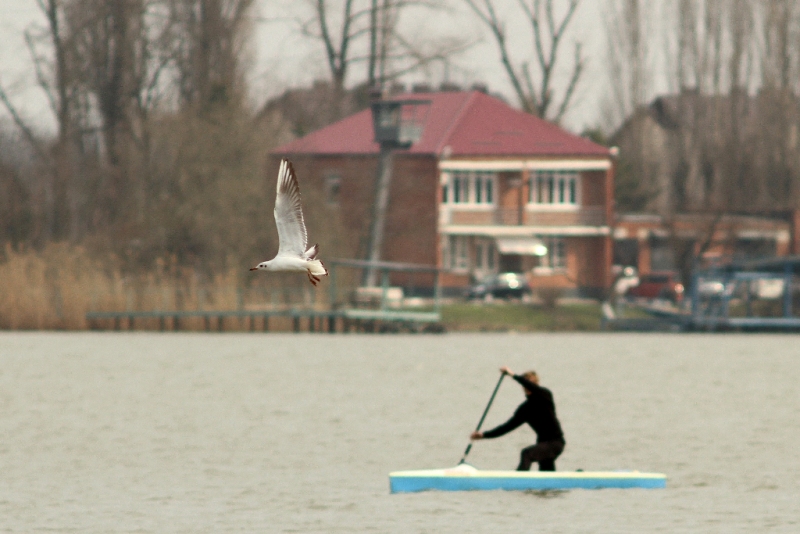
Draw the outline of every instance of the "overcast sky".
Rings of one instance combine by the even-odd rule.
[[[297,7],[301,0],[256,0],[258,20],[255,24],[251,65],[248,70],[253,101],[258,104],[288,87],[310,85],[314,79],[329,77],[321,44],[299,34]],[[36,85],[30,57],[24,41],[23,31],[32,24],[43,24],[44,20],[36,0],[1,0],[0,5],[0,81],[24,116],[39,127],[52,127],[53,121],[42,92]],[[429,33],[483,37],[482,41],[458,56],[448,75],[450,81],[464,85],[480,82],[485,83],[491,91],[503,94],[511,104],[518,105],[500,63],[496,45],[479,21],[460,0],[449,0],[453,7],[453,12],[436,17],[419,16],[403,19],[403,26],[413,35],[423,36]],[[583,0],[564,44],[564,59],[571,59],[573,43],[578,39],[582,42],[588,62],[571,111],[565,119],[565,126],[574,131],[600,123],[600,101],[606,91],[607,81],[604,72],[605,40],[601,9],[606,0]],[[522,60],[531,50],[530,32],[518,17],[509,19],[509,41],[514,43],[516,58]],[[501,0],[496,3],[503,9],[512,10],[517,3],[510,0]],[[435,70],[429,74],[433,83],[442,82],[443,72]],[[404,78],[404,82],[424,81],[418,76]],[[361,78],[355,71],[350,81],[357,81]]]

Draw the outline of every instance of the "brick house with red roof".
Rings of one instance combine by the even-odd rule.
[[[381,259],[432,265],[442,268],[442,286],[452,294],[460,293],[470,283],[490,273],[509,271],[525,272],[534,288],[559,288],[568,293],[600,297],[611,283],[614,160],[609,150],[539,118],[520,111],[480,91],[455,91],[399,95],[395,98],[431,101],[420,139],[409,148],[395,152]],[[369,230],[380,147],[374,140],[371,110],[364,110],[276,149],[272,156],[291,158],[304,187],[315,187],[325,191],[329,205],[335,205],[348,234],[356,236],[345,255],[352,258],[362,257]],[[393,273],[392,284],[402,286],[432,286],[432,277]]]

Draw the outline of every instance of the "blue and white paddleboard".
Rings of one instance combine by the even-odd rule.
[[[620,488],[666,488],[666,475],[659,473],[647,473],[635,471],[599,471],[595,472],[583,471],[566,472],[514,471],[481,471],[465,463],[454,468],[393,472],[389,474],[391,493],[416,492],[430,490],[453,491],[482,490],[550,490]]]

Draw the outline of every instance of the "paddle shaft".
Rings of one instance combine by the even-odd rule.
[[[502,372],[500,378],[497,383],[486,407],[477,425],[475,432],[479,431],[490,408],[498,390],[506,374]],[[472,441],[470,441],[459,464],[464,463],[466,458],[470,451],[472,446]]]

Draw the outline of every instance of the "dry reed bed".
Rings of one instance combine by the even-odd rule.
[[[154,271],[135,276],[124,275],[117,269],[90,257],[83,248],[62,244],[52,244],[39,251],[17,251],[7,246],[0,267],[0,329],[27,330],[46,329],[83,330],[89,327],[85,317],[88,311],[180,311],[203,310],[270,309],[293,306],[321,308],[326,306],[326,292],[289,284],[282,277],[245,280],[247,275],[233,268],[212,277],[203,276],[189,269],[167,266],[166,262],[159,262]],[[199,319],[180,324],[182,330],[203,330],[205,324]],[[247,322],[230,320],[230,329],[247,329]],[[145,322],[136,328],[151,329],[151,325]],[[153,330],[158,323],[151,321]]]

